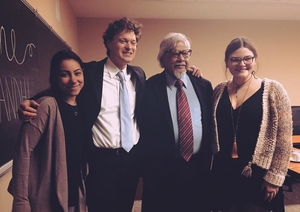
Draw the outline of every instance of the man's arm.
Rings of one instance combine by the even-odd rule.
[[[36,101],[32,100],[24,100],[20,105],[18,109],[18,112],[19,120],[23,122],[29,122],[37,116],[37,110],[36,110],[39,106],[39,105]]]

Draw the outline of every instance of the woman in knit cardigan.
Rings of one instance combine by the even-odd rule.
[[[221,83],[214,88],[213,103],[213,152],[214,154],[212,166],[212,170],[214,178],[214,193],[213,200],[216,211],[235,211],[239,212],[248,211],[284,211],[282,185],[286,176],[292,144],[291,140],[292,132],[292,121],[290,101],[286,92],[281,84],[274,80],[258,78],[255,74],[254,70],[257,60],[257,51],[254,45],[248,38],[239,37],[232,40],[227,47],[225,54],[225,59],[226,67],[232,76],[231,80]]]
[[[81,60],[74,52],[67,50],[62,50],[55,54],[51,60],[50,75],[51,88],[34,97],[39,104],[37,111],[37,117],[28,122],[23,123],[19,135],[15,150],[13,161],[13,177],[9,189],[13,196],[13,212],[81,212],[86,211],[85,202],[85,192],[83,180],[84,160],[83,161],[84,137],[82,115],[80,105],[77,106],[76,98],[84,84],[84,80]]]

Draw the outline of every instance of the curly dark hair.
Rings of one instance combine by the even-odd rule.
[[[106,54],[109,56],[110,54],[110,52],[107,46],[108,41],[112,41],[115,35],[123,31],[123,30],[132,31],[133,31],[136,36],[136,41],[138,42],[141,38],[142,33],[141,29],[143,25],[135,20],[125,17],[122,18],[117,20],[116,20],[108,25],[108,27],[105,32],[104,32],[102,37],[103,37],[104,44],[107,50]]]

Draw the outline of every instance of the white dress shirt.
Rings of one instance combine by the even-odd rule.
[[[137,124],[135,119],[133,119],[134,115],[136,100],[136,90],[135,92],[136,83],[131,80],[131,73],[127,73],[127,66],[124,70],[119,70],[109,58],[108,59],[104,66],[103,85],[101,107],[100,111],[94,125],[92,129],[92,135],[94,143],[97,147],[106,148],[113,148],[113,149],[121,147],[120,130],[120,120],[119,116],[120,110],[119,97],[119,93],[120,79],[116,74],[120,71],[124,72],[126,84],[130,101],[132,124],[133,144],[136,144],[138,141],[140,136]]]

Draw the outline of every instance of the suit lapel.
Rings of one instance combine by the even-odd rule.
[[[191,76],[188,72],[187,75],[190,79],[192,83],[194,89],[200,103],[200,105],[202,109],[202,115],[206,110],[205,106],[207,105],[205,98],[204,100],[203,92],[205,92],[205,87],[202,82],[202,81],[199,80],[199,78]]]
[[[131,73],[131,80],[135,82],[136,86],[135,90],[136,92],[136,105],[140,104],[140,101],[141,103],[143,93],[145,80],[145,76],[142,71],[136,70],[133,66],[127,65],[127,71],[128,69]]]
[[[95,63],[93,68],[91,70],[90,75],[93,88],[94,91],[96,96],[97,100],[101,106],[102,93],[103,83],[103,81],[104,65],[107,59],[106,57],[105,59],[99,62]]]
[[[173,126],[172,118],[171,116],[169,104],[167,92],[166,83],[166,74],[164,70],[163,72],[159,74],[159,79],[158,86],[155,86],[155,92],[158,97],[159,101],[158,100],[157,104],[161,104],[161,107],[163,111],[167,111],[163,114],[165,114],[165,118],[167,122],[169,127],[172,131],[172,132],[174,131]]]
[[[135,113],[134,117],[138,122],[139,120],[138,116],[140,115],[142,101],[144,92],[145,84],[145,74],[141,68],[139,67],[138,67],[127,65],[127,70],[131,72],[131,79],[135,84],[136,97],[135,108]]]
[[[201,107],[202,121],[203,137],[201,147],[200,149],[205,150],[207,149],[202,147],[209,144],[209,140],[207,139],[210,133],[209,134],[210,128],[210,122],[211,110],[207,107],[211,106],[209,101],[211,100],[207,99],[208,92],[207,88],[208,89],[204,84],[203,80],[200,79],[202,78],[195,77],[188,74],[193,85],[195,91],[200,103]]]

